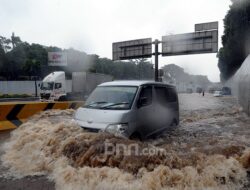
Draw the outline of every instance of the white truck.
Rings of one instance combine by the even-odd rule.
[[[83,100],[94,90],[96,86],[104,82],[112,81],[113,77],[109,75],[95,73],[83,72],[73,72],[72,75],[72,80],[66,80],[65,73],[64,71],[57,71],[51,73],[45,77],[40,85],[40,97],[41,101],[56,101],[79,100]]]

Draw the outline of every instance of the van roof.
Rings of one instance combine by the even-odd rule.
[[[158,84],[167,86],[171,87],[175,87],[172,85],[170,85],[162,82],[148,81],[132,80],[120,80],[122,81],[118,81],[106,82],[99,85],[97,86],[141,86],[147,84]]]

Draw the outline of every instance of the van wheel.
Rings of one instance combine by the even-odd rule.
[[[174,119],[171,124],[171,128],[176,128],[178,125],[178,123],[176,119]]]
[[[138,132],[134,132],[130,137],[131,140],[140,141],[142,140],[141,136]]]

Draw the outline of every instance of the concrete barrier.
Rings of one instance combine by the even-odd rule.
[[[225,85],[231,87],[233,95],[238,98],[239,103],[242,107],[245,112],[250,116],[250,55],[249,55],[242,64],[241,66],[235,74],[231,79],[227,81]]]
[[[14,129],[21,125],[24,122],[31,116],[42,111],[44,111],[50,109],[71,109],[69,108],[76,109],[84,104],[83,103],[82,101],[76,101],[74,102],[29,102],[25,103],[21,102],[15,103],[11,102],[7,103],[0,103],[0,130]]]

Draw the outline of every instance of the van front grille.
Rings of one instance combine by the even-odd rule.
[[[82,126],[81,126],[83,129],[89,132],[93,132],[97,133],[101,130],[100,129],[90,128]]]

